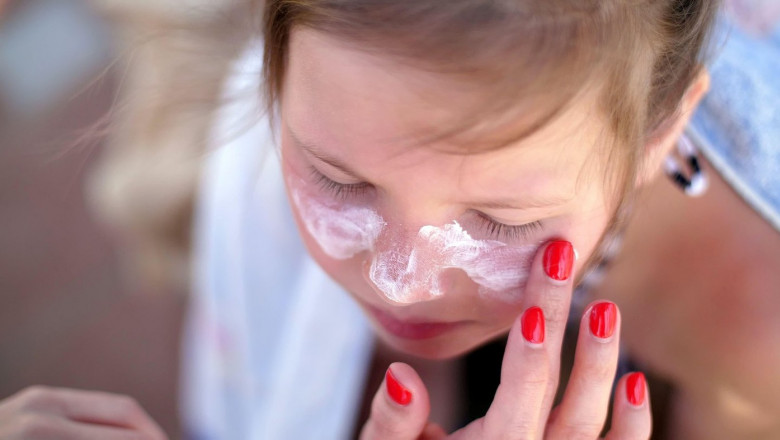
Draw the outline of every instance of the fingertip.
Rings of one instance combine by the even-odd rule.
[[[385,380],[387,394],[393,402],[402,406],[406,406],[412,401],[412,392],[401,383],[395,376],[391,368],[387,368]]]
[[[621,323],[621,317],[619,307],[614,302],[603,300],[598,300],[589,304],[585,309],[582,318],[580,329],[581,332],[586,332],[595,340],[601,343],[609,343],[615,340],[619,334]]]
[[[417,439],[424,428],[430,412],[427,390],[419,376],[412,367],[404,363],[397,362],[390,365],[386,371],[383,383],[376,393],[372,403],[371,414],[361,433],[361,439]]]
[[[606,438],[607,440],[620,439],[649,439],[652,432],[652,418],[648,388],[645,376],[642,372],[630,372],[621,377],[616,388],[613,409],[612,427]]]
[[[525,310],[522,314],[520,318],[521,333],[526,343],[535,348],[541,347],[545,338],[545,320],[543,310],[536,305]]]
[[[552,239],[541,245],[538,249],[531,264],[530,272],[525,286],[523,303],[528,306],[536,305],[543,308],[548,321],[557,324],[564,324],[567,316],[573,284],[574,274],[575,251],[572,243],[564,239]]]
[[[633,372],[625,375],[625,397],[630,406],[637,408],[640,408],[644,406],[648,399],[646,379],[642,372]]]
[[[427,405],[428,401],[428,395],[427,390],[422,380],[414,368],[407,364],[402,362],[395,362],[389,365],[385,375],[385,394],[393,404],[403,407],[420,404]]]
[[[543,269],[550,280],[557,282],[565,282],[569,280],[572,274],[575,260],[576,252],[571,242],[559,238],[548,243],[545,248],[542,260]]]

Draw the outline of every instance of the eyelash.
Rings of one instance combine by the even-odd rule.
[[[499,239],[511,240],[528,239],[532,237],[534,233],[542,229],[542,225],[540,221],[536,221],[520,225],[507,225],[496,221],[482,213],[477,213],[482,224],[482,228],[492,237]]]
[[[317,185],[337,198],[345,200],[351,197],[359,196],[365,193],[372,186],[366,183],[352,184],[344,184],[336,182],[326,176],[313,167],[311,167],[310,170],[312,177]]]
[[[530,238],[534,233],[542,228],[542,224],[538,221],[520,225],[507,225],[496,221],[482,213],[478,213],[482,228],[493,238],[511,240]],[[368,183],[348,184],[344,184],[336,182],[326,176],[311,166],[310,171],[313,179],[317,185],[327,192],[331,193],[335,197],[342,200],[362,195],[372,186]]]

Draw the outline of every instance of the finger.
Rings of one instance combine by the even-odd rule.
[[[586,310],[581,320],[578,340],[573,368],[561,403],[557,409],[556,417],[551,422],[547,431],[551,438],[597,438],[601,431],[607,415],[609,400],[617,366],[619,347],[620,314],[617,307],[613,302],[602,301],[591,304]]]
[[[481,425],[484,430],[480,438],[536,438],[544,425],[540,422],[542,405],[550,379],[548,354],[545,348],[546,342],[544,313],[540,307],[532,307],[525,310],[521,316],[515,321],[510,331],[503,359],[500,384],[495,397]]]
[[[447,437],[447,433],[442,427],[437,424],[433,423],[428,423],[424,429],[418,440],[439,440],[443,439]]]
[[[10,438],[27,439],[87,440],[151,440],[155,438],[148,434],[142,433],[134,429],[87,424],[51,415],[28,415],[11,431]]]
[[[613,406],[612,427],[604,440],[649,440],[652,430],[652,421],[648,390],[644,375],[640,372],[633,372],[623,376],[618,383]]]
[[[544,310],[547,327],[547,339],[545,343],[550,361],[549,364],[551,381],[545,395],[542,414],[548,414],[552,406],[559,378],[561,347],[568,319],[573,285],[573,270],[576,252],[569,241],[556,239],[549,242],[538,252],[534,259],[526,286],[524,303],[526,307],[539,306]]]
[[[360,436],[362,440],[384,439],[391,440],[411,440],[419,438],[426,426],[430,412],[429,398],[427,390],[419,376],[410,365],[402,363],[392,363],[386,372],[385,379],[373,399],[369,419],[364,426]]]
[[[106,392],[47,387],[34,387],[28,393],[26,399],[39,409],[48,411],[74,421],[96,424],[112,425],[118,427],[130,428],[146,434],[155,439],[163,439],[167,437],[159,426],[142,408],[135,400],[130,397]]]

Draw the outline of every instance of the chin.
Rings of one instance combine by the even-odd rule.
[[[397,351],[413,356],[424,359],[433,360],[445,360],[457,357],[472,351],[490,341],[505,333],[505,331],[498,335],[493,335],[475,340],[471,337],[458,335],[456,331],[454,334],[438,336],[434,338],[421,340],[411,340],[397,337],[386,332],[381,327],[374,323],[374,329],[379,338],[387,345]]]

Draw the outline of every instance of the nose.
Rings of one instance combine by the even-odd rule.
[[[435,299],[443,294],[438,277],[438,272],[435,267],[421,268],[419,258],[415,249],[407,252],[396,249],[374,252],[370,261],[364,261],[363,274],[364,278],[378,296],[387,302],[394,305],[419,303]]]
[[[440,257],[429,243],[418,235],[418,231],[409,231],[400,228],[394,231],[391,229],[385,232],[377,241],[369,262],[365,261],[363,267],[363,275],[365,280],[381,298],[392,304],[410,304],[434,300],[443,295],[440,274],[444,267],[443,261],[439,261]]]
[[[455,212],[430,203],[405,199],[402,206],[396,199],[394,204],[381,206],[381,212],[386,221],[386,226],[375,242],[368,261],[363,262],[363,276],[366,281],[381,298],[392,305],[419,303],[437,299],[444,294],[443,282],[449,278],[441,276],[448,266],[448,261],[440,246],[421,234],[424,228],[431,228],[427,225],[444,225],[452,223],[452,219],[457,217]]]

